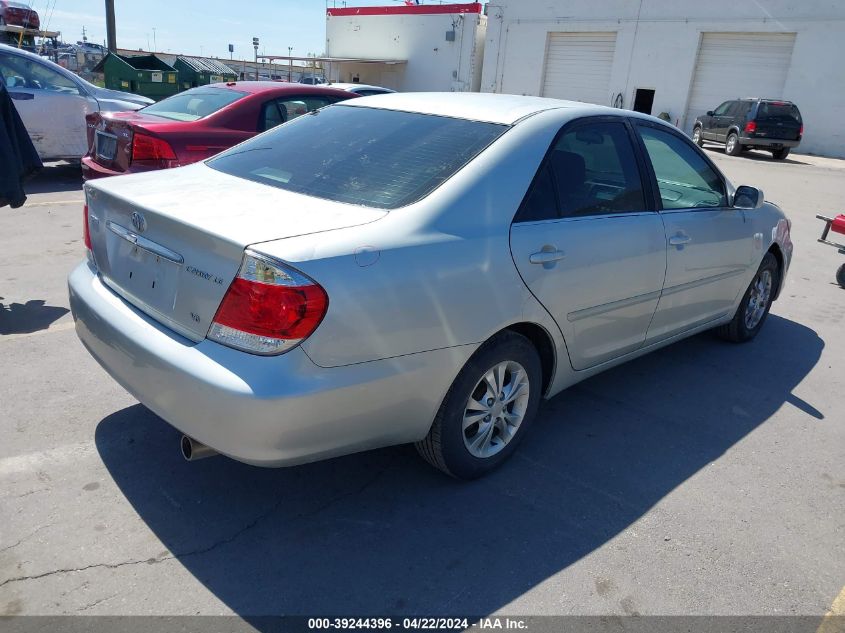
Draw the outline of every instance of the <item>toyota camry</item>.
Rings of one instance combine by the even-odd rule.
[[[399,443],[413,443],[430,464],[458,478],[476,478],[506,461],[529,430],[541,400],[601,371],[709,328],[732,342],[753,340],[783,285],[792,255],[789,220],[753,186],[733,186],[697,146],[668,123],[634,112],[542,98],[486,94],[401,94],[362,97],[316,110],[192,166],[86,183],[83,230],[88,257],[69,276],[70,299],[79,338],[108,373],[146,406],[183,433],[182,450],[190,460],[217,453],[254,465],[282,467]]]

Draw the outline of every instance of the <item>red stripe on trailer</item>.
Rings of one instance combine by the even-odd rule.
[[[435,5],[411,5],[361,7],[331,8],[326,9],[327,16],[363,16],[386,15],[413,15],[458,14],[480,14],[482,9],[481,3],[470,3]]]

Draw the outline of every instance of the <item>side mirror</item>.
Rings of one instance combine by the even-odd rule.
[[[714,115],[714,111],[710,110],[709,109],[706,113],[707,116],[712,116]]]
[[[763,191],[755,187],[743,185],[737,188],[734,195],[733,208],[751,210],[761,208],[764,202],[764,195]]]

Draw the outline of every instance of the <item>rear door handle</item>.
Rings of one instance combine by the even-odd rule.
[[[680,233],[676,235],[669,238],[669,244],[673,246],[681,246],[688,243],[692,241],[692,238],[688,235]]]
[[[544,250],[533,253],[529,256],[529,262],[533,264],[552,265],[556,262],[566,257],[564,251],[557,250],[552,247],[544,247]]]

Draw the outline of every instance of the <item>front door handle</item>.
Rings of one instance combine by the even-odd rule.
[[[540,264],[545,266],[543,267],[550,267],[556,262],[564,258],[565,258],[565,253],[552,247],[546,246],[541,251],[533,253],[529,256],[529,262],[533,264]]]
[[[669,244],[673,246],[681,246],[686,244],[692,241],[692,238],[688,235],[681,233],[673,236],[669,238]]]
[[[17,100],[34,100],[34,94],[30,93],[26,93],[10,92],[9,94],[12,99]]]

